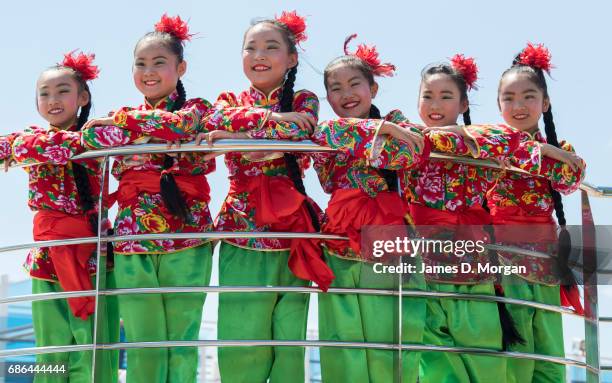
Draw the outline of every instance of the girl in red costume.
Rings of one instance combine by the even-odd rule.
[[[499,259],[502,264],[526,267],[527,273],[518,274],[504,277],[504,290],[509,297],[555,305],[572,305],[579,314],[582,310],[577,289],[571,280],[564,279],[562,274],[567,270],[567,257],[571,247],[560,194],[568,194],[577,190],[584,177],[585,162],[575,154],[571,145],[564,141],[558,141],[544,72],[548,73],[552,67],[549,52],[544,46],[529,44],[514,60],[512,66],[503,73],[499,84],[498,103],[505,122],[520,131],[520,146],[510,158],[510,164],[520,168],[531,174],[509,173],[499,181],[493,189],[488,192],[487,199],[495,229],[496,240],[506,245],[518,246],[531,250],[558,255],[561,262],[555,263],[551,258],[539,258],[499,251]],[[510,311],[526,343],[514,346],[511,350],[564,357],[562,320],[561,314],[512,304]],[[521,359],[508,359],[507,382],[565,382],[565,366],[554,363]],[[539,118],[543,117],[545,138],[539,128]],[[557,236],[557,223],[562,228]],[[557,222],[552,218],[553,210],[556,214]]]
[[[71,157],[86,150],[81,144],[81,129],[87,120],[92,103],[88,82],[96,78],[99,72],[97,66],[93,65],[93,55],[71,53],[65,55],[63,62],[42,72],[36,84],[37,111],[49,124],[48,129],[34,126],[23,131],[0,137],[0,160],[7,166],[12,163],[24,164],[29,177],[29,208],[34,211],[34,239],[38,241],[97,236],[98,229],[98,198],[102,173],[100,159],[70,161]],[[96,268],[96,244],[36,248],[30,251],[25,266],[32,279],[32,292],[36,294],[94,289]],[[94,297],[83,297],[32,302],[32,316],[37,346],[62,346],[93,343],[94,313],[96,306]],[[38,364],[64,366],[67,379],[74,382],[89,382],[92,378],[92,351],[40,354],[36,358]],[[119,321],[115,297],[100,298],[98,309],[99,343],[116,342],[119,336]],[[106,382],[117,382],[118,351],[96,351],[101,356],[96,362],[96,379]],[[56,381],[57,377],[52,374],[36,374],[35,382]],[[108,284],[113,285],[112,276],[108,275]]]
[[[235,114],[251,116],[253,121],[244,123],[252,129],[248,133],[236,134],[214,131],[199,138],[211,141],[220,138],[255,138],[300,139],[308,138],[317,121],[319,103],[316,95],[307,90],[294,91],[298,62],[297,45],[306,39],[305,20],[294,12],[283,12],[279,18],[258,21],[246,31],[242,47],[244,72],[252,86],[238,95],[229,92],[221,93],[215,105],[215,111],[206,118],[206,128],[211,131],[236,122]],[[225,163],[229,170],[230,190],[216,221],[217,229],[225,231],[273,231],[318,232],[320,210],[306,194],[302,180],[302,172],[309,164],[309,157],[305,155],[282,153],[245,153],[233,152],[225,155]],[[320,288],[327,289],[334,276],[321,258],[321,252],[317,241],[299,239],[253,238],[233,238],[222,241],[220,251],[220,284],[227,286],[308,286],[310,281],[315,281]],[[277,293],[251,293],[247,294],[220,294],[218,339],[253,339],[296,340],[305,339],[309,296],[305,294]],[[304,382],[304,349],[297,347],[221,347],[219,351],[219,363],[222,380],[230,382]]]

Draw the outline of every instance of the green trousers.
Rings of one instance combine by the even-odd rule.
[[[218,338],[228,340],[305,340],[306,331],[309,295],[298,293],[224,293],[219,295],[218,322]],[[218,351],[219,367],[222,381],[229,383],[263,383],[268,381],[272,383],[304,382],[304,347],[220,347]],[[303,287],[308,286],[309,282],[296,278],[287,267],[289,251],[259,251],[241,248],[222,242],[220,249],[219,272],[220,286],[286,286]]]
[[[339,341],[385,343],[399,343],[398,328],[399,310],[397,297],[359,294],[339,294],[327,293],[319,295],[319,339],[325,341]],[[322,377],[324,382],[341,383],[389,383],[398,382],[409,383],[416,382],[418,377],[420,352],[402,351],[400,360],[398,352],[389,350],[328,347],[324,347],[320,349]],[[348,288],[399,289],[399,274],[379,274],[374,272],[373,264],[348,260],[326,254],[326,260],[336,277],[331,287]],[[402,343],[415,344],[422,344],[426,305],[426,299],[404,297],[402,301]],[[406,289],[425,289],[425,284],[420,274],[404,275],[402,286]]]
[[[474,347],[501,350],[502,346],[502,332],[496,303],[458,299],[427,299],[427,322],[424,337],[424,343],[439,346],[462,347]],[[507,361],[504,357],[481,356],[465,353],[460,354],[447,352],[424,352],[421,359],[420,383],[506,383],[506,375]],[[457,293],[495,295],[493,284],[463,285],[436,283],[427,283],[430,291]]]
[[[198,340],[205,297],[205,293],[169,293],[167,294],[132,294],[119,296],[119,308],[128,342]],[[197,247],[166,254],[153,254],[115,255],[115,271],[117,283],[120,288],[193,286],[209,286],[212,264],[212,245],[208,243]],[[186,383],[195,382],[198,362],[198,349],[194,347],[176,347],[172,348],[155,348],[127,349],[127,381],[131,383]]]
[[[541,354],[553,356],[564,357],[564,348],[562,318],[561,314],[518,305],[507,305],[516,325],[526,342],[524,345],[512,346],[511,351]],[[565,382],[565,366],[555,363],[522,359],[508,359],[508,383],[536,382],[540,383],[549,382]],[[506,297],[532,301],[559,306],[560,302],[560,287],[529,283],[515,275],[504,276],[503,285]]]
[[[94,315],[85,320],[73,316],[65,299],[48,300],[32,302],[32,317],[35,334],[36,346],[61,346],[93,343]],[[37,363],[51,365],[62,364],[66,366],[66,374],[59,375],[47,374],[36,374],[34,381],[38,383],[53,382],[89,383],[92,379],[92,350],[81,352],[65,352],[45,354],[40,354],[36,356]],[[98,333],[103,335],[96,338],[96,343],[115,343],[119,341],[119,318],[116,297],[100,297],[98,308]],[[97,350],[95,382],[116,383],[118,379],[118,365],[119,359],[118,350]],[[57,283],[36,279],[32,279],[32,294],[62,292],[61,286]],[[114,287],[114,282],[110,273],[107,279],[107,287]]]

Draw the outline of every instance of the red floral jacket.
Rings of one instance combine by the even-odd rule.
[[[24,167],[29,177],[29,194],[28,205],[32,211],[51,210],[75,215],[84,213],[81,206],[73,173],[73,164],[69,159],[85,150],[81,143],[81,133],[76,130],[76,125],[67,130],[63,130],[52,126],[46,129],[33,126],[23,131],[0,137],[0,165],[5,161],[14,161],[20,164],[40,164]],[[30,249],[24,267],[31,277],[51,281],[57,281],[56,271],[48,253],[48,248],[42,248]],[[100,161],[96,159],[89,159],[76,162],[85,168],[89,178],[92,193],[95,197],[99,194],[101,174]],[[94,275],[96,271],[96,253],[93,251],[89,260],[89,272]]]

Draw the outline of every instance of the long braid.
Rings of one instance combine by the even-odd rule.
[[[95,207],[95,203],[88,174],[86,168],[82,165],[72,161],[72,170],[79,199],[82,211],[88,214],[90,225],[95,234],[98,230],[98,219],[97,214],[91,212]],[[83,81],[83,91],[89,92],[90,100],[86,105],[82,107],[79,115],[77,119],[77,130],[81,130],[84,124],[88,120],[92,105],[91,100],[91,95],[87,83]]]
[[[399,189],[398,188],[397,172],[393,170],[387,169],[377,169],[381,175],[385,180],[388,190],[395,192]],[[383,119],[380,110],[372,103],[369,112],[368,118],[373,119]]]
[[[287,78],[283,86],[282,95],[280,100],[281,112],[283,113],[292,112],[293,110],[294,87],[297,71],[297,65],[290,69],[287,75]],[[284,153],[284,159],[289,177],[292,181],[297,191],[306,196],[307,195],[301,174],[301,170],[297,161],[297,157],[293,154],[289,153]],[[311,218],[312,224],[316,231],[320,231],[320,224],[317,212],[309,201],[306,200],[305,203]]]
[[[471,125],[471,119],[470,112],[470,108],[468,107],[466,111],[462,114],[464,125]]]
[[[554,206],[555,212],[560,229],[558,241],[558,252],[557,265],[560,276],[562,288],[567,291],[576,284],[575,278],[568,264],[572,246],[571,237],[566,227],[566,220],[564,212],[561,193],[553,189],[551,182],[549,180],[549,187]],[[543,113],[544,126],[547,143],[559,148],[560,147],[557,136],[555,125],[553,119],[552,108],[550,105],[548,110]]]
[[[173,215],[178,217],[184,221],[188,221],[190,214],[189,209],[179,187],[178,186],[174,177],[170,172],[163,172],[160,178],[160,184],[161,196],[168,211]],[[186,93],[183,85],[180,79],[179,79],[176,86],[178,97],[174,102],[170,111],[173,112],[182,108],[186,100]],[[174,164],[175,158],[166,154],[164,157],[163,169],[166,170],[170,169]]]

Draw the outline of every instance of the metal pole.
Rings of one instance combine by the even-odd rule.
[[[101,239],[107,233],[102,233],[103,224],[107,217],[107,210],[104,204],[104,194],[108,191],[109,173],[109,157],[105,156],[101,165],[100,193],[98,199],[98,216],[97,239],[96,269],[95,304],[93,334],[93,339],[91,381],[96,383],[96,378],[99,374],[96,373],[96,363],[100,357],[97,351],[98,340],[100,336],[103,340],[108,335],[108,331],[105,325],[98,326],[101,317],[104,325],[107,319],[106,310],[106,297],[100,297],[100,289],[106,289],[106,249],[107,243]],[[100,371],[103,375],[106,371]]]
[[[586,364],[593,368],[587,370],[586,374],[587,378],[587,383],[600,383],[600,375],[599,371],[600,363],[598,309],[597,260],[595,228],[587,192],[583,190],[581,193],[583,254],[583,264],[585,319],[585,344]]]

